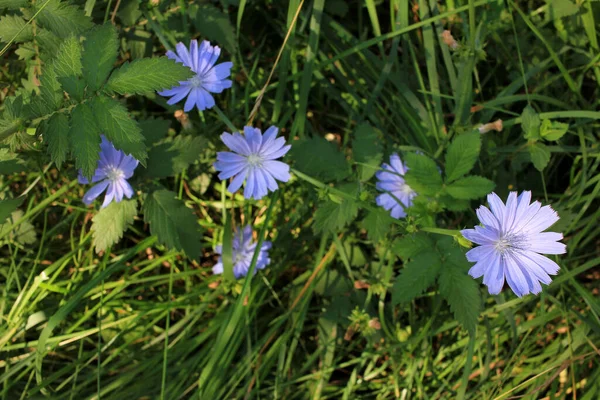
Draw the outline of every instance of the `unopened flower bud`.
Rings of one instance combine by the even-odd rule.
[[[500,119],[496,120],[496,121],[482,125],[478,128],[478,129],[481,134],[486,133],[492,130],[499,132],[503,131],[503,121]]]

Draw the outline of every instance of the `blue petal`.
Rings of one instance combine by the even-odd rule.
[[[246,178],[247,173],[245,170],[235,176],[227,189],[230,193],[234,193],[238,190],[239,190],[243,183],[245,178]]]
[[[276,179],[282,182],[288,182],[290,178],[289,165],[279,161],[268,160],[263,163],[264,169],[272,175]]]
[[[109,182],[108,188],[102,205],[101,208],[104,208],[110,204],[115,198],[116,193],[116,189],[115,185],[111,182]]]
[[[250,148],[244,137],[242,137],[238,132],[232,135],[226,132],[221,135],[221,139],[226,146],[235,152],[242,155],[246,156],[250,155]]]
[[[95,199],[106,189],[110,182],[107,180],[101,182],[94,186],[85,193],[82,200],[86,205],[88,205],[92,203],[94,199]]]
[[[256,198],[254,188],[256,183],[255,180],[255,172],[253,168],[251,168],[248,172],[246,179],[246,184],[244,190],[244,198],[248,199],[255,198],[258,200],[260,198]]]

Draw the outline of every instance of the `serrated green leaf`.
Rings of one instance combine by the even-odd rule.
[[[362,222],[363,228],[367,230],[368,237],[374,242],[378,242],[386,236],[390,229],[391,223],[389,213],[386,211],[377,209],[377,210],[370,211],[366,218]]]
[[[5,237],[7,236],[12,240],[23,245],[26,245],[35,243],[37,239],[35,228],[29,221],[22,221],[13,229],[11,229],[16,222],[22,219],[24,213],[20,209],[12,212],[10,220],[6,221],[6,223],[0,223],[0,237]]]
[[[546,167],[550,160],[551,154],[546,145],[538,142],[528,146],[528,148],[531,158],[531,160],[535,167],[539,171],[543,171]]]
[[[106,207],[101,209],[92,219],[93,244],[97,253],[106,249],[116,243],[122,238],[124,233],[133,222],[138,213],[136,200],[123,200],[119,202],[112,202]]]
[[[481,146],[481,136],[478,132],[473,132],[460,135],[455,138],[450,145],[446,154],[445,161],[445,167],[446,181],[451,182],[469,173],[475,164],[479,155]]]
[[[27,5],[28,4],[28,0],[0,0],[0,10],[5,9],[18,9]]]
[[[69,134],[70,146],[76,161],[76,168],[82,170],[83,175],[90,179],[93,175],[98,165],[101,138],[100,136],[101,132],[96,123],[91,107],[85,103],[81,103],[76,106],[71,113]]]
[[[106,25],[97,26],[86,34],[86,39],[83,44],[83,53],[82,60],[84,80],[88,85],[90,91],[96,91],[102,87],[109,75],[117,58],[119,44],[117,31],[112,24],[104,24]]]
[[[148,146],[151,146],[166,136],[171,125],[171,121],[159,118],[158,119],[150,118],[152,119],[141,120],[137,122],[145,138],[145,141]]]
[[[352,145],[354,159],[359,165],[359,176],[361,181],[366,181],[372,177],[380,167],[383,156],[383,146],[378,135],[376,130],[368,123],[362,123],[356,128]]]
[[[17,43],[29,41],[33,38],[33,29],[31,24],[27,25],[24,19],[15,15],[8,15],[0,17],[0,42],[8,43],[12,38]]]
[[[229,18],[229,16],[214,6],[208,4],[204,4],[199,6],[195,14],[191,15],[193,19],[195,27],[200,33],[204,37],[208,40],[215,42],[224,47],[231,53],[235,53],[237,45],[236,37],[234,28]],[[193,7],[189,9],[193,13]]]
[[[71,99],[78,101],[82,101],[84,97],[85,87],[86,86],[85,82],[81,76],[69,76],[67,77],[59,77],[58,80],[63,88],[69,95]]]
[[[36,117],[39,117],[47,115],[59,109],[63,101],[63,91],[51,64],[50,66],[45,68],[40,78],[40,94],[34,97],[29,105],[29,109],[32,115]]]
[[[114,99],[104,96],[93,97],[93,101],[89,102],[98,126],[108,139],[117,149],[121,150],[137,159],[144,165],[148,156],[146,151],[145,140],[137,123],[128,114],[127,109]]]
[[[482,197],[492,192],[495,187],[495,183],[492,181],[486,178],[478,176],[467,176],[456,181],[446,186],[448,194],[457,199],[470,200]]]
[[[541,122],[540,134],[543,139],[550,141],[555,141],[559,139],[566,134],[569,128],[569,124],[568,124],[550,120],[546,119]]]
[[[443,182],[438,167],[434,161],[425,155],[412,153],[406,153],[404,157],[405,162],[409,169],[404,177],[405,181],[416,193],[424,195],[435,195],[441,190]]]
[[[439,283],[440,294],[445,298],[454,314],[456,320],[464,326],[470,334],[474,335],[481,306],[481,301],[478,284],[461,269],[451,264],[445,264],[440,272]]]
[[[44,142],[48,143],[48,152],[50,155],[53,162],[60,168],[61,164],[66,160],[69,149],[69,121],[67,116],[61,113],[56,113],[49,119],[46,130],[43,136]]]
[[[145,169],[141,171],[141,175],[151,178],[162,178],[176,175],[182,171],[198,159],[198,155],[206,149],[208,144],[206,140],[202,137],[196,137],[179,135],[173,141],[162,143],[151,148],[148,153],[148,163]]]
[[[314,215],[313,229],[317,233],[325,231],[336,233],[346,225],[354,220],[358,213],[358,206],[355,201],[344,199],[340,204],[328,200],[320,205]]]
[[[0,200],[0,223],[4,223],[9,216],[21,205],[24,200],[24,197],[19,197],[14,199],[8,199]]]
[[[300,171],[315,178],[319,178],[327,182],[335,180],[339,181],[345,178],[349,175],[349,167],[344,155],[341,151],[338,150],[337,146],[321,137],[316,136],[294,143],[290,151],[291,156],[294,160],[296,168]]]
[[[80,41],[75,37],[73,36],[63,41],[53,62],[53,67],[57,77],[77,76],[81,75],[82,69],[81,57],[82,47]]]
[[[433,251],[434,247],[434,243],[427,233],[423,232],[419,232],[414,234],[410,234],[397,239],[393,243],[391,249],[393,252],[405,262],[409,259],[423,253]]]
[[[195,259],[199,259],[202,237],[201,232],[197,223],[197,219],[192,210],[186,207],[183,201],[177,199],[175,193],[167,190],[159,190],[151,193],[147,196],[144,206],[144,221],[149,224],[151,233],[158,237],[159,242],[170,248],[182,250],[186,253],[188,257]]]
[[[38,26],[36,30],[36,39],[40,53],[40,57],[45,63],[53,58],[54,58],[62,42],[61,38],[60,38],[48,30],[42,28]]]
[[[37,2],[34,6],[38,9],[44,5],[43,10],[37,15],[37,22],[61,38],[66,38],[72,35],[86,31],[92,27],[92,23],[89,17],[85,16],[82,10],[78,7],[59,0],[48,0],[45,6],[46,2]]]
[[[392,304],[394,305],[410,301],[430,287],[435,281],[441,268],[442,262],[437,252],[432,251],[427,253],[423,253],[416,256],[404,266],[394,283],[392,291]]]
[[[521,124],[525,139],[531,139],[536,140],[540,138],[540,124],[541,124],[539,116],[532,107],[528,105],[523,111],[521,117]]]
[[[179,84],[180,81],[184,81],[190,78],[194,75],[190,68],[165,57],[160,58],[140,59],[134,61],[123,65],[112,73],[106,85],[106,90],[122,94],[142,94],[150,92],[168,89]]]

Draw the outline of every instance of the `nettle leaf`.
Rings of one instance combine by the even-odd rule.
[[[470,277],[460,268],[451,264],[446,263],[440,272],[439,283],[440,294],[445,298],[454,314],[457,321],[463,325],[472,336],[475,332],[478,318],[481,308],[481,299],[478,285],[475,280]]]
[[[158,57],[160,58],[138,59],[130,63],[126,63],[112,73],[106,85],[106,90],[122,94],[142,94],[150,92],[168,89],[179,84],[179,81],[184,81],[192,77],[194,74],[191,69],[166,57]]]
[[[197,219],[192,210],[186,207],[183,201],[177,199],[174,192],[166,190],[159,190],[151,193],[147,196],[144,206],[144,219],[147,224],[149,222],[151,234],[157,236],[160,243],[165,245],[170,248],[182,250],[191,258],[198,259],[200,254],[202,236],[199,225],[196,223]]]
[[[13,15],[8,15],[0,17],[0,42],[8,43],[14,37],[17,43],[29,41],[33,38],[33,29],[31,24],[26,26],[26,21],[21,17]],[[25,28],[21,31],[24,26]]]
[[[71,113],[69,134],[70,143],[70,147],[75,157],[76,163],[76,168],[82,170],[83,175],[91,179],[97,167],[99,156],[101,138],[100,137],[100,130],[97,125],[91,107],[85,103],[81,103],[76,106]]]
[[[370,211],[366,218],[362,222],[363,228],[367,230],[368,237],[374,242],[378,242],[385,238],[386,234],[389,232],[391,224],[390,215],[386,210],[379,210]]]
[[[117,58],[119,45],[117,32],[112,24],[104,24],[106,25],[97,26],[86,34],[86,39],[83,44],[83,57],[82,55],[83,75],[84,79],[87,84],[90,91],[96,91],[102,87],[109,75]]]
[[[25,6],[29,3],[29,0],[0,0],[0,9],[13,9],[15,10]]]
[[[473,132],[460,135],[453,140],[448,149],[445,159],[445,172],[447,182],[451,182],[469,173],[475,164],[479,155],[481,147],[481,135],[477,132]]]
[[[181,136],[177,136],[173,141],[162,143],[155,146],[150,149],[148,154],[149,160],[145,170],[141,173],[146,177],[155,178],[160,178],[173,176],[181,172],[198,159],[198,155],[206,149],[208,144],[207,140],[203,137]]]
[[[90,103],[96,121],[99,128],[117,149],[121,150],[137,159],[144,165],[148,156],[146,151],[145,140],[137,123],[129,116],[126,108],[116,100],[105,96],[99,96],[94,98]]]
[[[293,144],[290,153],[295,162],[295,167],[302,172],[306,174],[323,180],[327,182],[335,180],[338,181],[347,177],[350,173],[348,164],[343,153],[339,151],[336,145],[319,136],[315,136],[298,142]]]
[[[358,206],[356,202],[345,198],[340,204],[329,200],[320,205],[314,215],[314,221],[313,228],[316,233],[326,231],[334,233],[338,232],[346,225],[353,221],[356,217],[358,213]]]
[[[73,36],[71,36],[62,43],[53,62],[53,67],[57,77],[80,76],[82,72],[82,65],[81,60],[82,52],[82,48],[81,44],[77,38]]]
[[[363,123],[356,128],[352,145],[354,159],[359,165],[359,176],[361,181],[367,181],[375,174],[380,167],[383,156],[383,146],[378,135],[376,130],[368,123]]]
[[[60,168],[61,164],[66,160],[69,149],[69,121],[67,116],[61,113],[55,113],[48,121],[45,133],[43,135],[44,141],[48,143],[48,152],[50,155],[53,162]]]
[[[0,223],[4,223],[9,216],[23,203],[25,197],[20,197],[13,199],[8,199],[0,200]]]
[[[410,301],[422,293],[434,283],[440,271],[442,264],[439,254],[435,251],[431,251],[420,254],[416,256],[404,266],[399,275],[394,283],[392,291],[392,304],[394,305]]]
[[[536,140],[540,138],[540,124],[541,124],[539,116],[532,107],[528,105],[523,111],[521,117],[521,124],[525,139],[531,139]]]
[[[540,129],[540,134],[543,139],[550,141],[556,141],[566,134],[569,128],[569,124],[568,124],[550,120],[546,119],[542,121]]]
[[[476,199],[484,196],[492,192],[495,187],[495,183],[492,181],[486,178],[478,176],[467,176],[447,185],[446,190],[453,198],[467,200]]]
[[[546,145],[539,143],[534,143],[528,147],[529,152],[531,157],[531,160],[535,167],[539,171],[543,171],[548,164],[550,160],[551,154]]]
[[[106,249],[116,243],[122,238],[124,233],[133,222],[138,213],[136,200],[123,200],[120,202],[111,202],[107,207],[103,208],[93,217],[92,221],[93,243],[97,253]]]
[[[213,6],[208,4],[204,4],[199,6],[196,12],[192,17],[196,28],[200,33],[204,37],[211,41],[218,43],[226,48],[231,53],[235,52],[237,44],[234,28],[229,18],[228,14]],[[190,13],[193,12],[193,8],[190,8]]]
[[[419,232],[407,235],[395,240],[392,245],[391,250],[405,262],[409,259],[423,253],[434,251],[434,243],[427,233],[423,232]]]
[[[46,2],[36,2],[35,7],[39,10],[43,4],[45,6],[37,16],[37,22],[41,24],[59,37],[64,38],[86,31],[92,27],[92,23],[90,18],[84,15],[83,11],[78,7],[59,0],[49,0]]]
[[[425,155],[413,153],[405,153],[404,159],[409,169],[405,175],[404,178],[407,184],[415,191],[419,194],[428,195],[435,195],[441,190],[443,182],[438,167],[434,161]]]

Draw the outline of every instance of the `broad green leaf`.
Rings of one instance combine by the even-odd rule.
[[[320,205],[314,215],[313,229],[317,233],[325,231],[336,233],[355,219],[358,213],[358,206],[355,201],[344,199],[340,204],[329,200]]]
[[[86,39],[83,44],[83,54],[82,58],[83,72],[84,79],[87,84],[90,91],[95,91],[101,88],[113,67],[117,57],[119,43],[117,33],[112,24],[104,24],[106,25],[97,26],[86,34]]]
[[[203,4],[198,7],[196,13],[192,16],[196,29],[200,32],[201,36],[226,48],[231,53],[235,53],[237,43],[234,28],[229,18],[229,16],[214,6],[207,4]],[[190,8],[190,11],[193,12],[194,8]]]
[[[445,167],[446,181],[451,182],[463,176],[471,171],[479,155],[481,146],[481,135],[477,132],[473,132],[471,133],[461,134],[454,139],[450,145],[446,154],[445,161]]]
[[[42,11],[37,15],[37,22],[61,38],[66,38],[72,35],[78,34],[92,28],[92,23],[90,18],[85,16],[82,10],[77,6],[58,0],[48,0]],[[40,9],[47,1],[39,1],[35,3],[35,8]]]
[[[0,10],[7,9],[18,9],[27,5],[29,1],[27,0],[0,0]]]
[[[534,143],[528,147],[532,162],[537,170],[543,171],[549,162],[550,160],[551,154],[546,145],[539,143]]]
[[[558,140],[568,132],[569,124],[544,119],[541,124],[540,133],[542,138],[549,141],[554,141]]]
[[[521,116],[521,125],[526,139],[531,139],[536,140],[540,138],[540,124],[541,124],[539,116],[532,107],[528,105],[525,108]]]
[[[406,153],[404,157],[405,162],[409,169],[405,175],[404,178],[407,184],[416,192],[423,195],[435,195],[441,190],[443,182],[439,169],[435,162],[425,155],[412,153]]]
[[[8,199],[0,200],[0,223],[4,223],[9,216],[21,205],[24,200],[24,197],[19,197],[14,199]]]
[[[101,209],[92,219],[93,244],[97,253],[104,250],[116,243],[122,238],[124,233],[133,222],[138,213],[136,200],[123,200],[120,202],[112,202],[106,207]]]
[[[423,232],[419,232],[414,234],[409,234],[400,238],[395,240],[392,245],[391,250],[405,262],[410,259],[420,254],[434,251],[434,243],[427,233]]]
[[[367,230],[368,237],[374,242],[377,242],[381,240],[386,236],[390,229],[391,223],[389,214],[386,210],[379,210],[369,211],[367,216],[362,222],[363,228]]]
[[[336,145],[318,136],[316,136],[294,143],[290,151],[290,153],[295,162],[295,167],[300,171],[315,178],[319,178],[326,182],[337,180],[341,180],[347,177],[350,173],[348,164],[343,153],[339,151]]]
[[[208,143],[203,137],[181,136],[177,136],[173,141],[162,143],[151,148],[148,153],[148,162],[146,168],[140,172],[144,176],[154,178],[160,178],[173,176],[181,172],[191,164],[196,161],[201,153],[206,150]]]
[[[464,326],[470,334],[474,334],[476,327],[478,318],[481,308],[481,298],[477,282],[466,274],[462,269],[457,267],[452,264],[445,263],[440,272],[439,283],[440,294],[445,298],[454,314],[456,320]]]
[[[495,183],[492,181],[486,178],[478,176],[467,176],[456,181],[446,186],[448,194],[457,199],[469,200],[480,198],[492,192],[495,187]]]
[[[6,223],[0,223],[0,237],[4,238],[8,236],[11,239],[23,245],[26,245],[35,243],[37,239],[37,235],[34,226],[27,220],[20,222],[19,225],[12,229],[13,224],[22,219],[24,214],[22,210],[17,210],[12,213],[10,220],[6,221]]]
[[[145,140],[137,123],[129,116],[126,108],[116,100],[105,96],[96,96],[90,103],[94,116],[98,126],[108,139],[117,149],[121,150],[137,159],[144,165],[148,156],[146,151]]]
[[[383,155],[383,146],[378,135],[376,130],[368,123],[362,123],[356,128],[352,145],[354,159],[359,165],[359,176],[361,181],[366,181],[374,175],[380,167]]]
[[[171,121],[159,118],[158,119],[150,118],[152,119],[140,120],[137,122],[145,138],[145,141],[149,147],[150,146],[162,139],[167,135],[171,122]]]
[[[568,16],[576,14],[581,10],[580,6],[570,0],[546,0],[550,7],[550,13],[552,19],[559,19]]]
[[[91,179],[98,164],[101,138],[100,137],[101,132],[96,123],[91,107],[85,103],[81,103],[74,108],[71,114],[69,131],[70,147],[75,157],[76,163],[76,168],[82,170],[83,175]]]
[[[399,275],[396,279],[392,291],[392,304],[394,305],[410,301],[430,287],[435,281],[443,264],[437,252],[433,251],[429,251],[420,254],[416,256],[404,266]]]
[[[69,151],[69,121],[67,115],[60,113],[55,113],[48,121],[46,130],[43,136],[44,140],[48,145],[48,153],[50,154],[52,161],[57,165],[58,169],[66,159]]]
[[[14,15],[7,15],[0,18],[0,42],[8,43],[14,37],[17,43],[29,41],[33,38],[33,29],[31,24],[26,26],[26,21],[21,17]]]
[[[82,70],[81,56],[82,48],[81,44],[77,38],[73,36],[71,36],[62,43],[53,62],[53,67],[57,77],[77,76],[81,74]]]
[[[140,94],[167,89],[179,85],[179,81],[184,81],[192,77],[194,74],[191,69],[183,65],[165,57],[141,59],[123,65],[112,73],[106,85],[107,90],[121,94]]]
[[[200,255],[202,236],[199,225],[197,223],[197,218],[191,210],[185,206],[184,202],[176,198],[176,193],[166,190],[159,190],[151,193],[147,196],[144,206],[144,219],[147,224],[149,222],[151,234],[158,237],[159,242],[172,249],[183,250],[189,258],[198,259]]]

